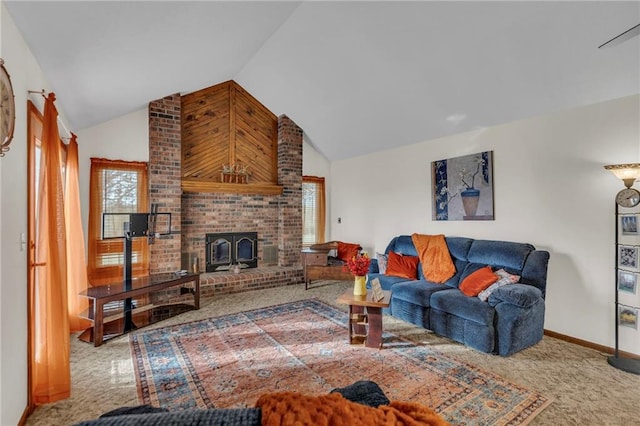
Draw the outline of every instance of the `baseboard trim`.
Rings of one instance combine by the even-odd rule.
[[[35,407],[28,405],[24,410],[22,415],[19,421],[18,426],[25,426],[27,422],[27,420],[31,413],[34,411]]]
[[[591,342],[566,335],[545,329],[544,331],[544,335],[551,337],[581,346],[596,350],[605,353],[614,355],[615,349],[607,346],[601,345]],[[640,359],[640,356],[635,354],[623,351],[619,351],[619,355],[626,358]]]

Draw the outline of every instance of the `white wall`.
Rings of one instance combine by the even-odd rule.
[[[27,405],[27,279],[26,252],[20,247],[20,233],[27,233],[27,148],[26,103],[30,98],[42,113],[44,101],[40,95],[28,95],[28,90],[50,90],[40,68],[16,27],[3,3],[0,8],[0,22],[1,38],[0,53],[11,76],[14,89],[17,111],[15,135],[9,152],[0,161],[0,195],[2,201],[0,211],[0,322],[0,419],[0,425],[17,424]],[[80,173],[80,191],[84,230],[86,236],[88,207],[90,157],[96,157],[137,161],[148,161],[148,123],[147,108],[138,111],[91,128],[75,132],[78,136]],[[64,122],[64,113],[58,105],[59,113]]]
[[[382,251],[393,236],[401,234],[421,233],[528,242],[551,253],[547,291],[546,329],[610,347],[614,346],[614,195],[624,186],[611,173],[603,169],[604,164],[640,162],[640,96],[636,95],[555,114],[538,117],[333,163],[331,169],[332,180],[341,184],[332,186],[330,219],[333,223],[331,238],[360,242],[369,252]],[[430,162],[437,160],[480,152],[493,149],[494,171],[495,221],[445,222],[431,220],[431,191]],[[336,217],[342,217],[342,225],[335,224]]]
[[[307,140],[306,135],[303,135],[303,175],[311,176],[324,177],[325,179],[326,204],[327,212],[330,211],[331,205],[331,201],[329,195],[331,191],[330,163],[323,154],[317,151],[313,145]],[[325,229],[325,241],[329,241],[331,233],[331,223],[327,217],[327,221]]]
[[[0,6],[0,37],[1,41],[0,54],[11,77],[16,103],[16,122],[14,136],[10,149],[0,161],[0,193],[1,199],[0,220],[0,332],[2,337],[0,341],[0,424],[5,425],[17,424],[27,405],[27,252],[21,248],[20,239],[22,233],[27,234],[27,135],[26,118],[28,90],[50,90],[41,70],[15,25],[3,2]],[[33,96],[29,98],[42,110],[43,100],[41,96]]]
[[[78,143],[79,171],[79,186],[83,226],[86,242],[88,225],[89,195],[90,167],[91,163],[90,158],[103,158],[115,160],[138,161],[149,161],[148,110],[144,108],[101,124],[76,132]]]

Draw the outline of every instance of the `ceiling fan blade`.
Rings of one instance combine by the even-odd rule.
[[[634,37],[640,35],[640,24],[635,26],[620,34],[599,46],[597,47],[600,48],[607,47],[611,47],[617,45]]]

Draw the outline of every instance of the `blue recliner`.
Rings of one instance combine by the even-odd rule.
[[[385,313],[427,329],[481,351],[507,356],[533,345],[542,340],[544,324],[546,280],[549,255],[547,251],[537,250],[530,244],[503,241],[480,240],[458,237],[445,237],[456,271],[455,275],[444,284],[435,283],[425,280],[422,270],[422,265],[418,263],[417,280],[413,280],[380,274],[376,260],[372,262],[368,281],[378,277],[383,289],[392,291],[391,302]],[[487,301],[465,295],[458,288],[459,283],[468,275],[487,265],[495,269],[503,269],[510,273],[521,277],[519,282],[501,287],[494,291]],[[384,253],[391,251],[404,255],[418,256],[410,235],[403,235],[392,238]]]

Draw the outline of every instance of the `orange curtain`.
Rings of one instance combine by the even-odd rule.
[[[65,226],[63,199],[62,152],[57,123],[58,114],[54,104],[55,95],[51,92],[46,99],[44,109],[38,210],[36,256],[36,282],[34,295],[35,305],[32,335],[34,336],[34,356],[32,360],[32,397],[35,404],[50,403],[70,396],[69,327],[67,301],[66,251]]]
[[[84,237],[82,224],[78,176],[79,172],[78,159],[78,146],[76,136],[73,132],[67,150],[65,177],[64,204],[65,229],[66,233],[67,275],[68,307],[70,332],[82,331],[92,326],[88,320],[80,318],[80,314],[89,308],[88,298],[78,296],[79,293],[86,290],[88,286]]]

